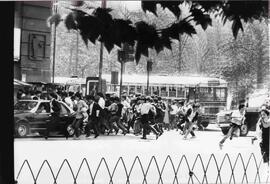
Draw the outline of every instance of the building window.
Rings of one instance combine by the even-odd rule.
[[[34,60],[43,60],[45,57],[46,39],[46,35],[38,34],[29,34],[29,42],[28,53],[29,59]]]
[[[21,37],[21,29],[19,28],[14,28],[14,61],[19,61],[20,59],[20,53]]]

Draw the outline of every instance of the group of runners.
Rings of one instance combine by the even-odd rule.
[[[146,96],[138,95],[132,98],[128,96],[124,95],[120,98],[117,96],[105,96],[101,93],[97,93],[96,95],[87,95],[83,97],[80,93],[70,94],[65,94],[53,95],[55,100],[61,100],[71,107],[76,113],[74,121],[71,127],[74,134],[74,139],[79,139],[81,134],[86,134],[87,138],[92,133],[96,139],[100,134],[110,135],[108,134],[118,134],[119,130],[124,135],[131,132],[137,136],[142,135],[141,139],[146,139],[151,132],[155,135],[156,139],[163,134],[164,130],[171,130],[175,129],[180,131],[183,136],[183,139],[187,139],[190,133],[191,138],[195,138],[194,127],[197,121],[199,114],[199,103],[186,103],[183,101],[173,101],[169,103],[165,100],[158,96]]]
[[[176,129],[183,135],[183,139],[187,139],[190,134],[190,138],[196,138],[194,131],[199,117],[200,104],[196,103],[186,103],[183,101],[174,101],[170,103],[157,96],[144,96],[140,95],[132,98],[124,95],[120,98],[116,96],[108,96],[104,97],[102,93],[98,93],[95,95],[88,95],[83,98],[81,94],[77,93],[71,96],[63,95],[60,97],[54,96],[55,99],[64,101],[68,105],[75,110],[76,116],[71,126],[74,133],[74,139],[80,139],[81,134],[85,134],[87,139],[92,133],[96,139],[101,134],[109,135],[114,134],[122,133],[124,135],[131,133],[137,136],[141,135],[141,139],[147,139],[147,136],[152,132],[157,140],[164,132],[164,130]],[[257,132],[259,132],[258,136],[252,137],[252,142],[260,138],[260,147],[265,162],[269,163],[269,132],[270,122],[269,109],[263,107],[260,112],[260,118],[257,124]],[[239,135],[241,125],[245,122],[245,110],[246,106],[243,104],[238,105],[238,111],[234,111],[231,115],[231,124],[228,133],[220,140],[219,145],[221,150],[228,137],[231,140]]]

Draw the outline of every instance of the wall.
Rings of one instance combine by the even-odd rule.
[[[51,1],[35,1],[37,2],[29,1],[23,1],[19,2],[16,2],[15,11],[15,27],[21,28],[21,46],[20,61],[14,61],[14,77],[18,78],[27,82],[51,82],[51,75],[50,68],[51,64],[50,59],[50,55],[51,47],[50,49],[51,37],[51,29],[47,25],[47,21],[48,17],[52,14],[51,5]]]

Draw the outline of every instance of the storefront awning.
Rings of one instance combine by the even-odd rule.
[[[31,84],[15,79],[14,79],[14,84],[13,82],[14,86],[19,86],[23,87],[26,86],[30,86],[28,87],[33,86]]]

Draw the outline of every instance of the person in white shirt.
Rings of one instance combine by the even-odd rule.
[[[81,110],[84,108],[88,109],[89,108],[85,101],[84,101],[79,93],[76,93],[75,96],[75,98],[77,102],[77,108],[75,118],[72,124],[75,132],[74,138],[78,140],[81,133],[80,129],[82,126],[84,118],[85,119],[84,115],[84,111]]]
[[[156,113],[155,107],[149,102],[151,102],[151,98],[150,97],[146,97],[145,101],[142,105],[140,110],[141,112],[142,117],[141,121],[143,126],[143,137],[140,139],[146,139],[147,131],[149,129],[154,132],[155,136],[156,134],[156,139],[158,139],[159,135],[158,131],[153,127],[149,125],[149,116],[151,116],[151,112],[154,116]]]
[[[131,107],[129,102],[127,101],[127,97],[125,96],[121,96],[121,103],[123,106],[121,114],[121,118],[123,121],[124,122],[127,124],[129,119],[129,111]]]
[[[101,113],[100,114],[98,118],[98,126],[99,130],[103,135],[105,132],[105,130],[110,131],[110,129],[108,121],[106,119],[106,115],[105,104],[104,95],[100,92],[98,92],[96,96],[96,100],[98,105],[100,106],[101,110],[97,112]]]
[[[169,117],[170,121],[170,128],[172,129],[176,128],[176,118],[175,120],[176,116],[177,113],[178,109],[178,108],[175,101],[174,101],[170,107],[171,107],[170,114],[170,119]]]
[[[71,99],[71,96],[69,96],[65,95],[64,101],[72,110],[73,108],[73,103]]]
[[[237,135],[240,130],[242,124],[244,123],[245,119],[245,106],[246,105],[242,104],[238,106],[238,111],[234,111],[231,116],[231,123],[230,128],[228,132],[224,137],[219,143],[220,149],[222,149],[222,147],[226,139],[228,138],[232,139],[232,137]]]

